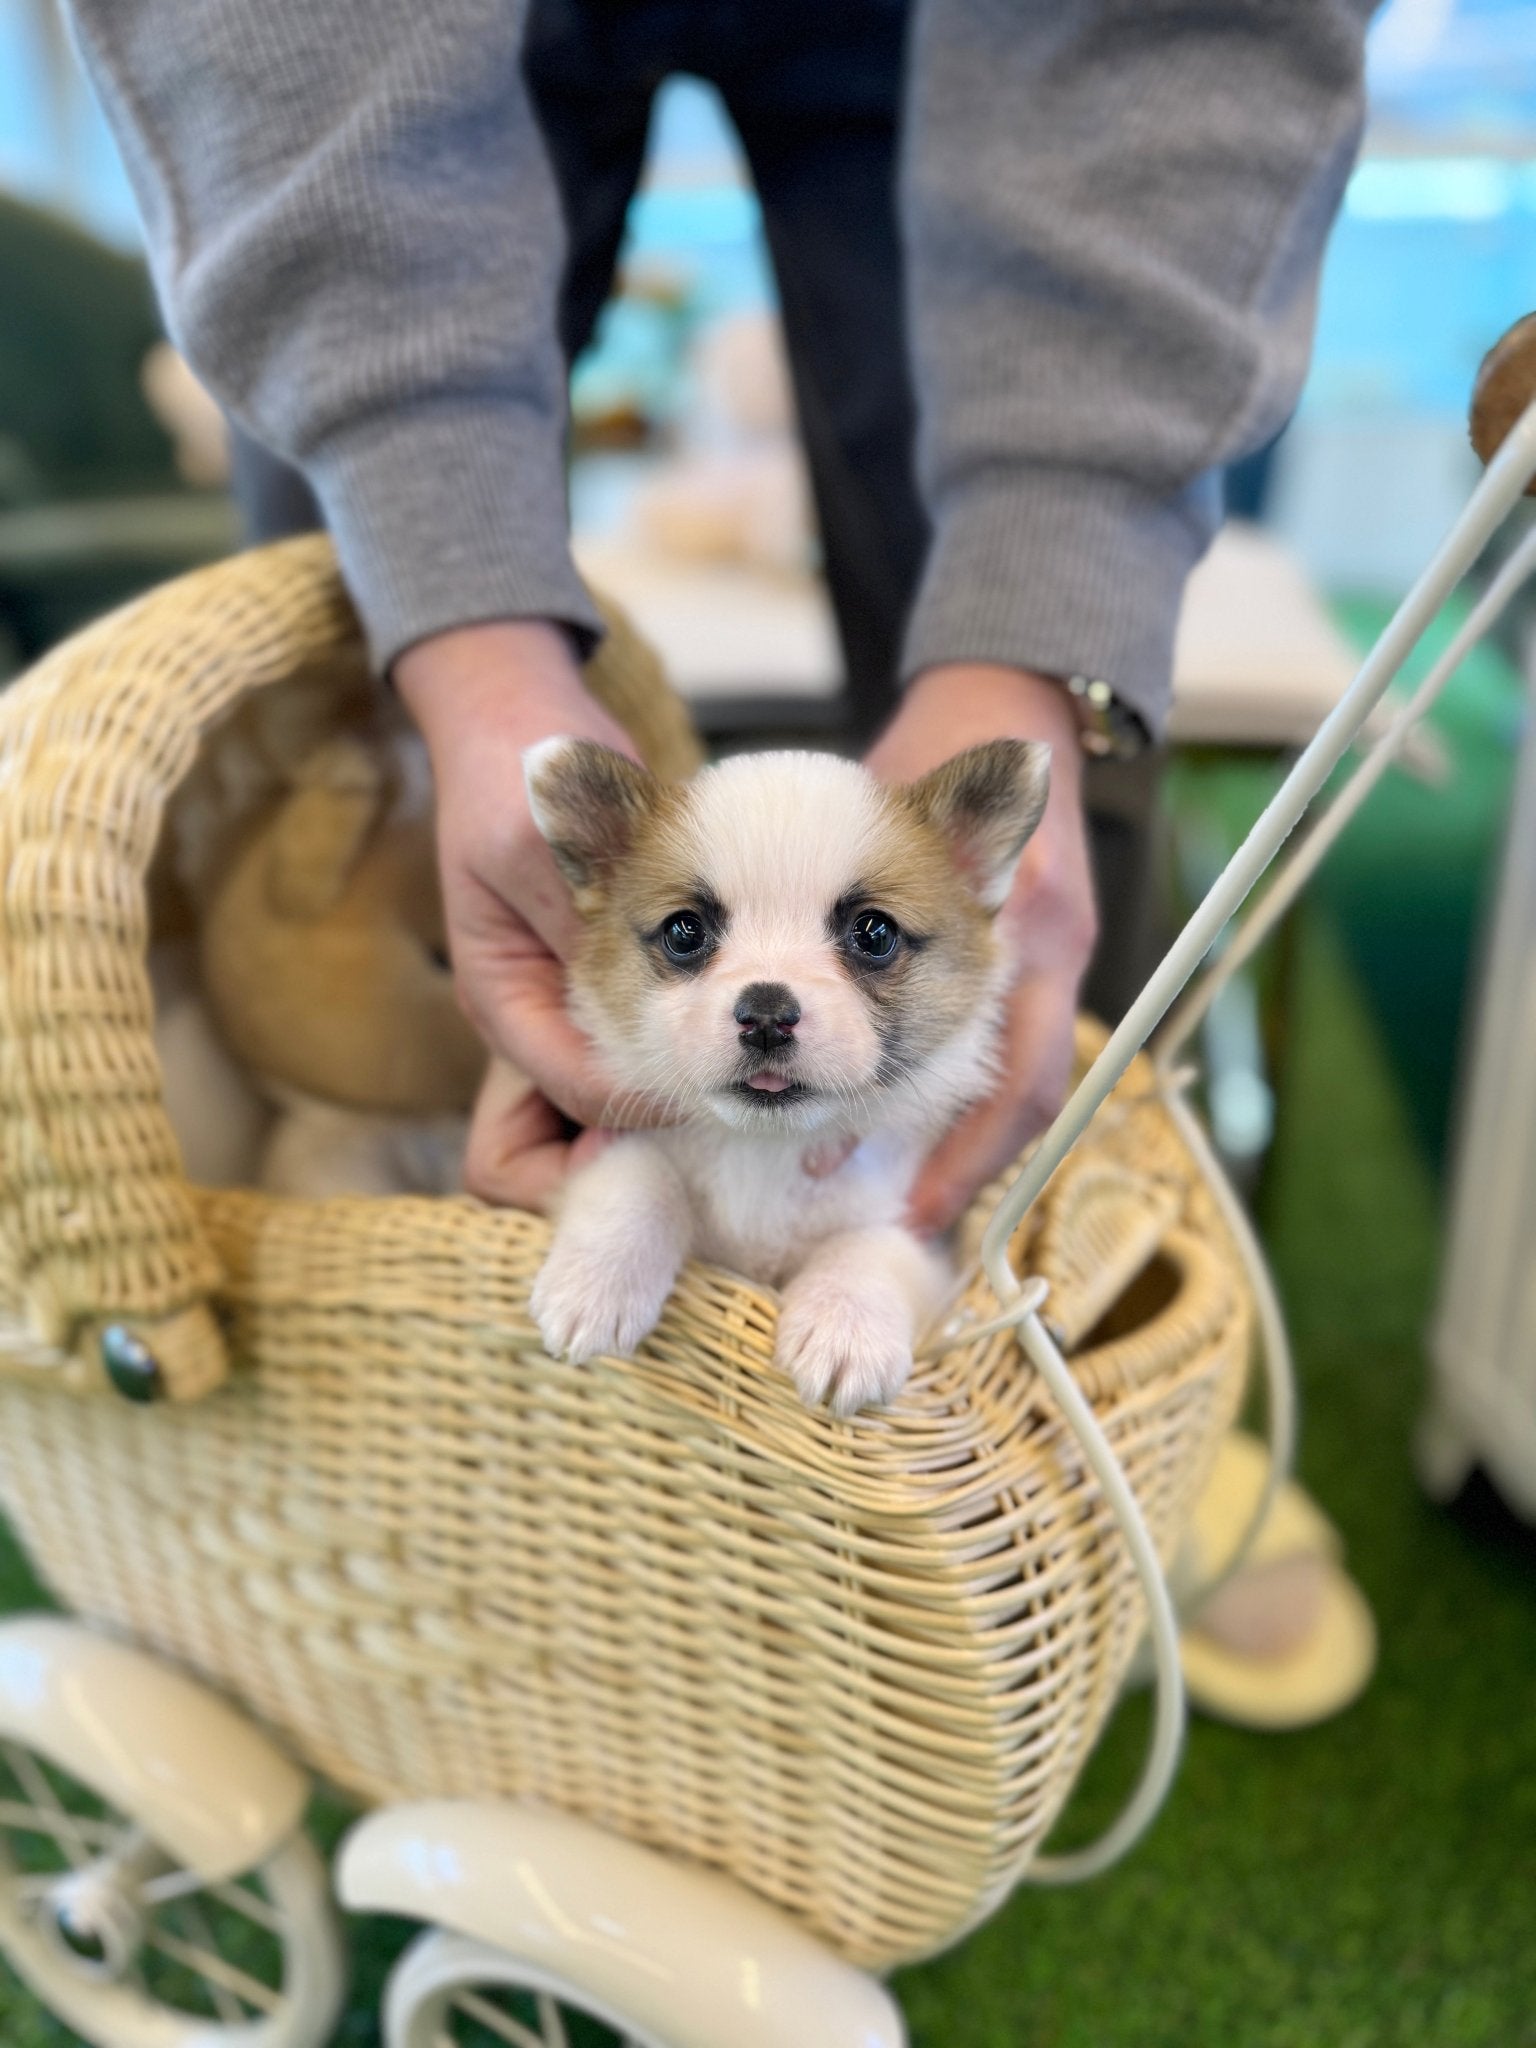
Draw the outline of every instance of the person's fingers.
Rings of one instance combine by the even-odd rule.
[[[908,1222],[921,1235],[938,1235],[950,1228],[978,1191],[1013,1162],[1026,1144],[1046,1127],[1065,1100],[1073,1059],[1076,973],[1038,977],[1020,985],[1009,1002],[1003,1050],[1004,1076],[998,1089],[960,1118],[923,1164],[908,1201]]]
[[[472,1113],[464,1161],[464,1183],[468,1191],[489,1201],[509,1199],[502,1191],[516,1162],[547,1144],[568,1142],[564,1123],[555,1107],[519,1072],[494,1058],[485,1075]]]
[[[557,1109],[515,1071],[496,1061],[489,1070],[473,1113],[464,1164],[464,1180],[467,1191],[490,1203],[546,1212],[560,1192],[567,1177],[611,1141],[612,1133],[602,1130],[583,1131],[573,1140]]]
[[[565,965],[523,915],[521,901],[516,909],[475,879],[447,894],[450,944],[459,1003],[496,1058],[521,1071],[574,1122],[583,1125],[641,1126],[659,1121],[654,1108],[635,1095],[622,1093],[589,1038],[570,1017]],[[570,897],[555,877],[571,917]]]
[[[616,1084],[606,1073],[590,1041],[569,1017],[559,963],[528,962],[477,991],[474,1020],[499,1054],[527,1074],[568,1119],[585,1126],[620,1121]]]
[[[534,836],[503,855],[494,883],[474,878],[485,893],[487,913],[493,921],[508,914],[507,906],[515,900],[517,916],[523,920],[544,950],[563,960],[572,958],[581,938],[581,919],[568,885],[560,874],[544,839]]]
[[[466,1187],[469,1192],[490,1205],[549,1215],[570,1173],[571,1143],[563,1138],[534,1147],[510,1157],[498,1158],[492,1170],[472,1174],[466,1161]]]
[[[569,1016],[562,963],[536,946],[523,943],[520,935],[504,950],[492,950],[484,945],[463,952],[457,961],[456,982],[462,1007],[497,1059],[522,1073],[572,1121],[583,1126],[638,1127],[658,1120],[653,1107],[634,1095],[623,1093],[605,1068],[593,1044]]]

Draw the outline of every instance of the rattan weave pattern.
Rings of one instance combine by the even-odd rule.
[[[169,799],[185,782],[203,743],[248,698],[286,686],[287,698],[339,706],[366,685],[360,636],[325,539],[308,537],[244,555],[166,586],[66,642],[0,701],[0,1363],[26,1363],[79,1385],[100,1383],[94,1345],[102,1313],[153,1326],[153,1347],[173,1398],[196,1398],[224,1377],[224,1347],[204,1304],[219,1275],[181,1171],[179,1149],[163,1108],[151,1026],[146,882]],[[589,687],[636,733],[648,762],[663,775],[686,774],[700,759],[692,725],[650,650],[609,607],[610,636],[587,672]]]
[[[45,861],[49,818],[68,812],[127,855],[55,865],[49,890],[24,892],[33,943],[0,962],[0,1023],[27,1022],[31,1050],[0,1091],[0,1319],[24,1329],[40,1283],[58,1313],[161,1312],[210,1287],[234,1371],[206,1400],[147,1408],[77,1397],[18,1344],[0,1381],[0,1504],[63,1602],[184,1662],[248,1704],[310,1764],[370,1802],[425,1795],[537,1798],[722,1868],[795,1913],[853,1960],[881,1967],[948,1944],[1007,1894],[1049,1828],[1106,1716],[1141,1628],[1142,1600],[1114,1521],[1011,1334],[965,1341],[963,1321],[995,1310],[984,1283],[970,1287],[943,1355],[922,1364],[894,1409],[845,1421],[806,1411],[772,1364],[773,1298],[711,1268],[691,1267],[639,1358],[574,1369],[543,1357],[525,1303],[547,1236],[539,1219],[460,1202],[294,1202],[187,1188],[163,1151],[142,974],[141,874],[161,804],[218,705],[351,631],[324,558],[308,543],[194,578],[107,627],[0,708],[9,843]],[[1052,1313],[1165,1554],[1171,1551],[1240,1396],[1250,1338],[1247,1297],[1210,1202],[1139,1062],[1029,1219],[1016,1260],[1053,1281]],[[117,689],[117,659],[175,693],[185,742],[158,741],[151,789],[120,832],[102,789],[128,748],[119,714],[88,703]],[[61,1241],[52,1202],[63,1185],[90,1227]],[[49,746],[14,748],[16,716],[54,733]],[[81,928],[92,930],[88,968],[67,965]],[[130,706],[154,695],[143,675],[123,684]],[[37,1056],[46,1035],[90,1052]]]

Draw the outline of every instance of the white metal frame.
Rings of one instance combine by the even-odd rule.
[[[325,1866],[302,1827],[309,1782],[250,1722],[202,1686],[150,1655],[54,1616],[30,1616],[0,1622],[0,1949],[42,2002],[80,2038],[101,2048],[315,2048],[328,2037],[344,2001],[342,1947]],[[241,1967],[239,1936],[264,1929],[281,1980]],[[146,1967],[151,1957],[175,1972],[171,2003]],[[259,1892],[239,1882],[259,1877]]]

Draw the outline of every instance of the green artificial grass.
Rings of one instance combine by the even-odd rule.
[[[1302,933],[1295,970],[1293,1047],[1265,1218],[1297,1348],[1305,1397],[1302,1474],[1339,1522],[1382,1629],[1382,1668],[1367,1698],[1330,1726],[1291,1736],[1258,1736],[1197,1721],[1174,1797],[1150,1837],[1116,1873],[1071,1893],[1025,1890],[952,1954],[896,1979],[916,2048],[1492,2048],[1536,2045],[1536,1589],[1531,1545],[1496,1527],[1481,1531],[1422,1502],[1410,1472],[1409,1443],[1423,1385],[1422,1332],[1431,1301],[1436,1239],[1434,1188],[1379,1035],[1326,922],[1313,917]],[[1138,1767],[1147,1702],[1131,1699],[1113,1724],[1061,1832],[1080,1839],[1108,1819]],[[338,2043],[374,2043],[381,1980],[409,1930],[374,1922],[353,1925],[354,1997]],[[0,1976],[0,2040],[6,2048],[63,2048],[70,2038]],[[0,1543],[0,1606],[29,1604],[37,1591],[17,1555]],[[317,1822],[333,1841],[345,1816],[325,1807]]]

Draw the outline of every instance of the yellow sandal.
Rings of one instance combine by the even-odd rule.
[[[1205,1713],[1236,1725],[1275,1731],[1308,1727],[1341,1712],[1362,1693],[1376,1666],[1377,1636],[1373,1613],[1358,1586],[1343,1567],[1343,1538],[1325,1514],[1297,1484],[1283,1485],[1242,1567],[1185,1621],[1180,1645],[1190,1703]],[[1176,1570],[1176,1582],[1193,1589],[1215,1577],[1247,1523],[1262,1486],[1269,1453],[1252,1436],[1233,1430],[1223,1444]]]

